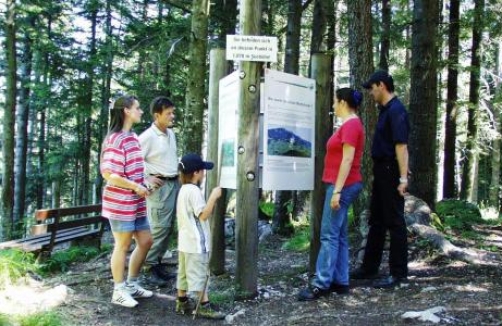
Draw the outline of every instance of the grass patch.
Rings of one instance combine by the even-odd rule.
[[[300,252],[304,252],[309,250],[310,246],[310,230],[308,226],[302,226],[297,228],[292,238],[288,240],[282,245],[282,249]]]
[[[233,290],[228,290],[228,289],[224,291],[212,292],[211,291],[208,295],[211,303],[213,303],[217,305],[228,305],[228,304],[233,302],[234,300],[235,295]]]
[[[7,326],[12,324],[9,321],[9,320],[8,316],[4,315],[5,314],[0,314],[0,325],[3,326]]]
[[[66,272],[73,263],[78,262],[86,262],[100,254],[111,250],[112,246],[103,246],[102,251],[95,247],[75,246],[68,249],[55,252],[43,262],[37,262],[33,253],[29,253],[16,249],[8,249],[0,251],[0,288],[4,288],[8,284],[12,283],[31,272],[36,274],[45,275],[57,272]]]
[[[17,315],[9,316],[4,314],[0,314],[0,326],[62,326],[68,324],[63,321],[63,319],[59,313],[53,312],[42,312],[29,315],[25,315],[21,316]]]
[[[24,316],[19,318],[19,325],[24,326],[63,326],[63,321],[60,315],[54,312],[42,312],[44,313],[39,313],[28,316]]]
[[[273,216],[275,207],[273,202],[269,202],[261,201],[259,203],[259,207],[262,212],[270,218],[274,217]]]
[[[27,253],[23,251],[15,249],[8,249],[0,251],[0,288],[4,288],[6,284],[13,282],[20,278],[25,276],[29,272],[33,272],[37,270],[37,267],[35,261],[35,256],[31,253]]]
[[[68,249],[55,252],[45,261],[41,264],[38,269],[39,273],[43,274],[47,274],[57,272],[66,272],[73,263],[78,262],[86,262],[95,257],[102,252],[98,248],[94,247],[80,246],[75,246]]]
[[[480,210],[475,204],[460,200],[446,199],[448,200],[443,200],[437,203],[436,208],[436,212],[439,217],[441,223],[436,223],[436,225],[442,226],[444,230],[450,229],[452,230],[463,231],[472,230],[471,226],[474,224],[484,224],[485,222],[482,218]]]

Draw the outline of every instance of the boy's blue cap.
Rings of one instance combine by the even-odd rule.
[[[209,162],[203,161],[201,157],[197,154],[193,153],[190,153],[183,156],[179,164],[179,168],[182,172],[186,174],[205,169],[205,170],[209,170],[213,169],[214,165],[212,162]]]

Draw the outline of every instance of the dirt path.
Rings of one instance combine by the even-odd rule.
[[[484,265],[452,261],[440,256],[424,256],[423,252],[412,252],[409,257],[419,257],[409,263],[410,273],[409,284],[393,290],[374,290],[367,281],[353,282],[350,295],[344,296],[333,295],[314,302],[297,302],[296,295],[298,290],[306,284],[306,267],[308,263],[308,254],[281,250],[282,239],[272,235],[265,245],[260,245],[259,278],[259,298],[247,301],[232,301],[232,282],[234,256],[232,251],[227,252],[227,275],[212,278],[211,291],[226,302],[220,309],[232,315],[228,321],[214,321],[174,315],[175,299],[174,283],[170,288],[157,290],[153,299],[143,299],[135,309],[120,308],[109,303],[112,287],[111,277],[108,268],[108,256],[90,263],[74,266],[71,272],[43,282],[47,286],[66,285],[71,289],[64,303],[57,308],[72,325],[126,326],[139,325],[218,325],[222,324],[271,326],[280,325],[435,325],[434,321],[420,321],[416,319],[404,319],[400,316],[407,312],[420,311],[435,308],[440,312],[429,314],[430,318],[436,317],[439,325],[502,325],[502,269],[499,261]],[[479,229],[479,233],[488,242],[502,244],[502,237],[485,229]],[[420,251],[419,247],[411,246],[411,250]]]

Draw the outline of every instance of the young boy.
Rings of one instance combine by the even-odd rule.
[[[208,219],[217,200],[221,195],[221,188],[217,187],[213,189],[206,204],[199,186],[204,177],[204,170],[209,170],[213,168],[213,162],[204,162],[198,154],[188,154],[183,156],[179,164],[180,180],[182,185],[177,198],[178,246],[179,263],[178,268],[176,314],[190,314],[195,313],[195,306],[193,301],[187,297],[187,292],[196,292],[200,300],[197,315],[212,319],[222,319],[226,316],[210,307],[207,290],[206,276],[209,272],[208,268],[210,248],[210,228]]]

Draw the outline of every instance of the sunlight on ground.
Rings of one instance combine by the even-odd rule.
[[[500,215],[499,215],[500,213],[498,209],[492,207],[489,207],[485,208],[480,208],[481,215],[484,221],[485,220],[494,220],[498,219]]]
[[[53,288],[44,287],[41,283],[30,279],[28,279],[15,285],[7,285],[4,289],[0,290],[0,313],[8,315],[22,315],[31,314],[47,310],[58,306],[65,302],[69,294],[70,290],[64,285],[60,285]]]
[[[453,287],[453,288],[455,291],[472,292],[488,292],[488,289],[484,287],[475,286],[471,284],[466,284],[468,285],[461,285]]]

